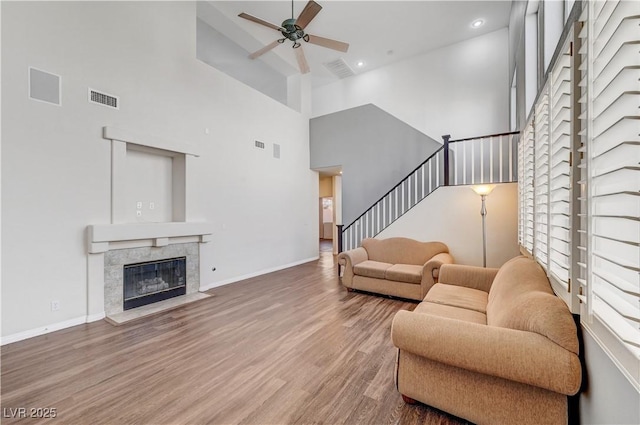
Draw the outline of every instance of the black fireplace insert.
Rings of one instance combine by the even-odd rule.
[[[127,310],[167,299],[186,294],[186,257],[178,257],[180,258],[165,259],[156,261],[124,265],[124,302],[123,309]]]

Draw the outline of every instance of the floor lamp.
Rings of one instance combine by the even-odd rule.
[[[477,194],[481,196],[482,204],[480,213],[482,217],[482,227],[483,249],[483,267],[487,268],[486,267],[486,218],[487,212],[485,203],[487,195],[489,195],[495,187],[497,185],[475,185],[471,187]]]

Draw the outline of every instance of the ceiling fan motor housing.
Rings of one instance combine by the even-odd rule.
[[[292,41],[294,41],[294,48],[299,46],[299,43],[297,43],[297,40],[302,39],[308,42],[308,35],[305,34],[303,29],[298,25],[296,23],[296,19],[292,18],[284,21],[283,20],[281,32],[283,36]]]

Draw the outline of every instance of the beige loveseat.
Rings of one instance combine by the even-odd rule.
[[[416,400],[479,424],[567,424],[568,395],[576,394],[581,384],[581,366],[578,354],[577,329],[573,318],[564,302],[554,295],[544,272],[538,264],[525,257],[517,257],[504,264],[499,270],[459,265],[443,265],[440,271],[440,283],[436,284],[414,311],[399,311],[393,320],[391,334],[394,345],[399,348],[396,380],[398,389],[408,403]]]
[[[446,263],[453,263],[453,258],[448,252],[448,247],[440,242],[422,242],[407,238],[395,237],[384,239],[377,239],[367,238],[362,241],[361,247],[340,253],[338,257],[339,264],[345,268],[342,277],[342,284],[348,289],[354,289],[417,300],[422,300],[437,280],[440,266]]]

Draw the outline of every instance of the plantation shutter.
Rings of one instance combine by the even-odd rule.
[[[520,214],[520,228],[521,236],[520,245],[526,249],[529,253],[533,253],[534,241],[534,190],[533,186],[534,172],[534,142],[533,125],[531,120],[524,128],[519,145],[519,161],[518,168],[519,180]]]
[[[533,253],[536,258],[547,271],[548,269],[548,240],[549,234],[548,230],[549,218],[549,128],[549,121],[548,88],[546,85],[541,93],[535,106],[534,157],[534,215],[535,224],[534,228],[535,240]]]
[[[584,254],[580,263],[583,273],[580,282],[586,291],[580,299],[588,304],[582,316],[583,324],[601,340],[636,387],[640,387],[640,132],[640,86],[640,55],[638,51],[640,43],[640,1],[608,1],[604,2],[588,2],[586,13],[586,24],[580,35],[584,43],[581,52],[585,56],[581,67],[586,94],[580,99],[583,108],[581,116],[586,125],[581,132],[584,141],[581,178],[583,209],[581,248]]]
[[[549,156],[550,168],[549,177],[550,181],[549,204],[549,275],[568,292],[569,288],[569,276],[571,252],[571,167],[570,163],[571,133],[571,40],[567,40],[550,76],[550,112],[549,116],[550,150]]]

